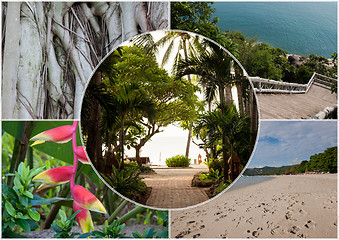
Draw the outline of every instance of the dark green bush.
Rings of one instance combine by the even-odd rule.
[[[176,155],[176,156],[169,158],[166,159],[166,165],[169,167],[188,167],[190,164],[191,159],[185,156],[181,155]]]
[[[116,169],[113,165],[113,171],[111,175],[102,175],[105,180],[117,191],[123,195],[129,198],[133,199],[136,194],[142,194],[146,193],[147,189],[147,185],[141,180],[139,168],[132,165],[130,165],[126,164],[124,169]]]

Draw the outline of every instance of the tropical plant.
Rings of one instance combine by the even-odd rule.
[[[183,155],[177,155],[166,159],[166,165],[169,167],[188,167],[190,165],[191,159]]]
[[[241,135],[244,130],[246,133],[249,126],[247,119],[248,117],[243,116],[238,113],[235,106],[231,105],[230,107],[224,106],[225,107],[220,106],[220,109],[214,110],[213,112],[209,112],[202,114],[196,124],[196,131],[198,132],[205,129],[209,133],[209,137],[207,145],[208,147],[215,144],[217,140],[223,139],[222,145],[223,159],[223,167],[224,181],[228,180],[228,172],[225,178],[226,170],[228,171],[228,164],[227,161],[230,155],[231,159],[229,166],[230,166],[230,179],[233,180],[237,177],[233,173],[233,166],[234,150],[237,138],[237,135]],[[246,139],[249,141],[249,134]],[[228,150],[231,154],[227,155]],[[223,112],[221,108],[225,108]],[[241,136],[245,138],[247,136]],[[226,164],[227,168],[225,169]]]
[[[35,141],[32,145],[40,144],[46,141],[49,141],[59,143],[63,143],[72,140],[73,158],[74,159],[72,167],[68,166],[60,167],[48,170],[39,174],[32,179],[34,180],[43,182],[39,189],[41,189],[47,186],[50,187],[70,181],[70,187],[72,196],[74,200],[73,203],[73,207],[75,211],[81,210],[76,216],[78,222],[81,228],[84,233],[93,230],[93,222],[89,210],[102,213],[106,213],[106,210],[102,203],[90,192],[84,187],[75,184],[75,177],[77,169],[78,160],[84,163],[89,163],[86,155],[82,148],[82,146],[78,147],[76,141],[76,134],[78,127],[78,121],[74,121],[73,125],[66,125],[45,131],[31,138],[31,140]]]
[[[59,212],[58,212],[61,219],[60,220],[56,220],[56,224],[52,224],[52,228],[56,233],[54,236],[54,238],[72,238],[75,236],[80,235],[80,233],[70,233],[72,229],[73,223],[76,216],[82,210],[79,210],[74,213],[68,218],[67,219],[66,213],[62,210],[60,208]]]
[[[5,184],[2,184],[2,237],[19,237],[21,236],[14,233],[14,229],[18,227],[28,233],[32,230],[36,230],[39,226],[35,223],[40,220],[40,215],[37,210],[32,207],[36,206],[37,198],[32,194],[34,186],[31,183],[32,178],[43,169],[43,167],[35,169],[29,169],[22,161],[19,165],[18,170],[13,174],[7,174],[14,176],[14,187],[11,187]]]
[[[141,173],[137,166],[126,164],[125,168],[123,169],[116,169],[113,165],[113,171],[110,175],[104,174],[102,174],[102,177],[106,180],[108,184],[114,188],[117,191],[127,197],[134,200],[138,200],[139,199],[135,199],[139,194],[143,196],[146,192],[147,190],[147,186],[142,180],[141,182],[140,173]]]
[[[231,86],[234,81],[233,77],[231,73],[233,64],[233,60],[231,56],[226,52],[222,49],[213,43],[210,43],[211,51],[203,53],[199,56],[190,58],[188,60],[184,60],[178,63],[177,68],[176,76],[180,77],[191,74],[195,74],[200,76],[199,82],[205,90],[204,91],[205,99],[210,104],[214,99],[217,93],[219,96],[219,101],[221,112],[224,115],[224,110],[227,102],[230,101],[231,96],[226,96],[226,88]],[[223,153],[223,159],[227,159],[226,146],[227,137],[225,132],[222,137]],[[228,167],[226,161],[224,161],[224,173],[225,181],[228,177]]]

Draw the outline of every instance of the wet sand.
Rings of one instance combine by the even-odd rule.
[[[226,192],[215,199],[203,205],[185,210],[171,212],[171,237],[184,238],[288,238],[337,238],[337,174],[324,174],[322,175],[310,175],[278,176],[274,179],[238,189]]]

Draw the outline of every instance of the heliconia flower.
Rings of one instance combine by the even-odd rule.
[[[73,125],[64,125],[66,126],[62,126],[48,130],[45,131],[36,135],[29,140],[31,141],[35,141],[31,146],[37,145],[47,141],[48,142],[64,143],[67,142],[72,139],[72,135],[75,129]]]
[[[79,207],[73,200],[73,206],[74,212],[79,211],[77,210],[82,210],[81,212],[77,213],[76,218],[83,233],[91,232],[94,228],[90,212],[86,209]]]
[[[39,191],[46,188],[60,184],[66,183],[66,182],[70,181],[72,176],[73,168],[69,166],[60,166],[62,167],[53,168],[40,173],[31,180],[35,181],[42,182],[42,183],[37,190],[38,191]]]
[[[88,210],[103,213],[107,213],[106,209],[105,208],[101,202],[89,191],[85,188],[79,185],[74,185],[71,189],[72,196],[75,202],[79,207],[84,208]]]
[[[90,164],[89,160],[86,154],[85,150],[83,146],[76,146],[78,147],[74,150],[77,156],[79,161],[80,161],[84,164]]]

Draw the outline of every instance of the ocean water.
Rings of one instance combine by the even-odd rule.
[[[258,42],[264,42],[272,46],[280,48],[290,53],[303,55],[307,56],[312,53],[330,58],[329,57],[335,52],[337,52],[337,2],[215,2],[214,6],[216,10],[214,15],[220,18],[218,25],[223,31],[228,30],[239,31],[246,36],[256,37]]]
[[[275,177],[273,176],[241,176],[229,189],[228,191],[230,191],[242,188],[248,186],[260,183],[266,181],[272,180]]]

